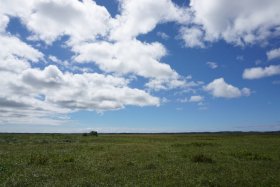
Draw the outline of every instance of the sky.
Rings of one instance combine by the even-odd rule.
[[[0,9],[0,132],[60,132],[64,133],[83,132],[94,130],[101,132],[184,132],[225,131],[275,131],[280,129],[280,0],[244,0],[240,1],[222,0],[159,0],[155,1],[147,0],[10,0],[1,0]]]

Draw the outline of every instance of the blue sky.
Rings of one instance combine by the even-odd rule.
[[[100,1],[53,0],[27,1],[23,4],[16,0],[1,1],[0,16],[0,39],[1,43],[0,56],[1,61],[0,70],[2,92],[0,96],[0,132],[86,132],[93,129],[103,132],[179,132],[202,131],[269,131],[280,130],[280,98],[280,45],[279,41],[280,31],[280,5],[277,0],[259,1],[249,0],[232,2],[228,0],[210,0],[172,1],[168,0],[150,1],[122,0]]]

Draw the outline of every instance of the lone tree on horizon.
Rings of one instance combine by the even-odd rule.
[[[89,135],[94,136],[98,136],[98,132],[96,131],[91,131],[89,134]]]

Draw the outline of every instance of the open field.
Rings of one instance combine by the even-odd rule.
[[[150,134],[142,135],[115,135],[83,136],[79,134],[68,135],[64,134],[0,134],[0,186],[247,186],[280,186],[280,134],[189,134],[155,135]]]

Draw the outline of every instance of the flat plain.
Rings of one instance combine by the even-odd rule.
[[[0,186],[247,186],[280,186],[280,134],[269,134],[224,133],[220,134],[102,134],[97,137],[93,136],[84,136],[80,134],[0,134]]]

